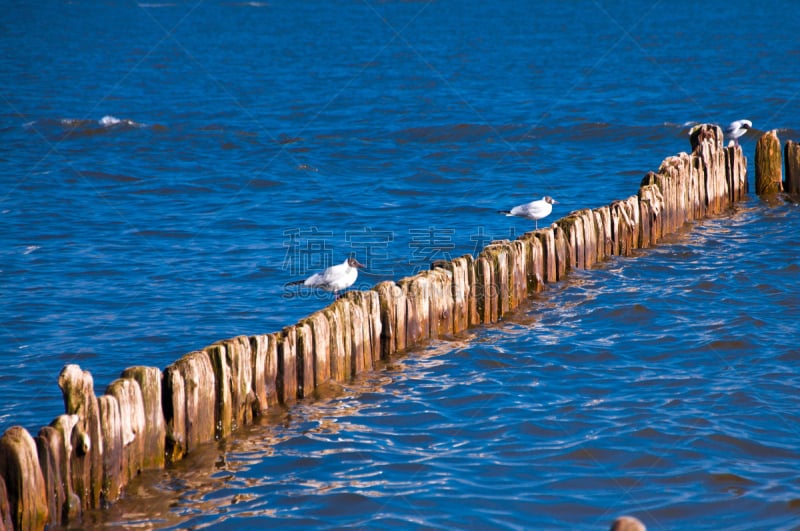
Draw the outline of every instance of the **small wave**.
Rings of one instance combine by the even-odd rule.
[[[101,118],[98,122],[101,126],[106,127],[111,127],[121,125],[140,128],[145,127],[147,125],[136,122],[132,120],[124,119],[120,119],[114,116],[110,115],[106,115]]]

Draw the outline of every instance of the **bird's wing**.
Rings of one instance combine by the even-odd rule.
[[[306,286],[313,287],[317,287],[325,285],[324,279],[322,273],[316,273],[306,279],[303,283]]]
[[[337,280],[345,275],[346,270],[349,266],[346,264],[339,264],[328,268],[323,272],[321,274],[322,279],[326,285],[330,284],[337,281]]]

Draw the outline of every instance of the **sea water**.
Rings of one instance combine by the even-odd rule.
[[[501,216],[496,212],[549,194],[559,201],[547,224],[577,209],[598,207],[635,194],[643,175],[667,156],[687,150],[690,126],[751,118],[755,131],[740,140],[751,165],[756,137],[775,128],[782,140],[800,138],[798,7],[792,3],[652,2],[635,7],[616,1],[463,3],[443,2],[13,2],[5,6],[0,37],[3,100],[0,106],[0,334],[5,362],[0,370],[0,431],[19,423],[33,434],[64,410],[56,379],[63,365],[74,362],[92,373],[98,394],[127,366],[166,366],[186,353],[230,336],[274,332],[330,303],[330,296],[286,286],[352,254],[369,267],[359,276],[358,289],[411,274],[435,261],[477,252],[493,238],[513,238],[532,228],[529,221]],[[574,272],[498,324],[432,343],[348,384],[275,415],[163,473],[151,474],[113,509],[86,517],[88,525],[246,527],[603,528],[620,513],[635,513],[652,529],[791,529],[800,524],[797,376],[800,267],[798,207],[791,202],[750,197],[720,217],[688,226],[658,247]]]

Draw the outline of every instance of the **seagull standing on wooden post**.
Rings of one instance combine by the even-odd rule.
[[[335,298],[338,299],[340,291],[345,290],[354,284],[358,275],[358,269],[366,267],[354,258],[350,257],[342,263],[329,267],[323,271],[312,275],[306,279],[291,282],[287,285],[296,285],[300,284],[312,288],[317,288],[334,293]]]
[[[517,216],[533,220],[538,231],[538,220],[547,216],[552,212],[553,204],[559,203],[550,196],[545,196],[540,199],[524,204],[513,207],[510,211],[497,211],[508,216]]]
[[[742,120],[738,120],[733,122],[725,129],[725,133],[729,138],[733,139],[735,145],[739,146],[738,138],[744,135],[748,130],[752,128],[752,121],[744,119]]]

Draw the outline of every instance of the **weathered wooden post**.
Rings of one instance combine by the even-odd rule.
[[[138,384],[135,380],[128,378],[120,378],[110,383],[105,393],[112,396],[119,402],[123,451],[123,457],[122,461],[123,469],[121,480],[122,484],[127,484],[141,472],[144,468],[145,437],[146,421],[143,397]]]
[[[343,299],[340,299],[335,303],[329,306],[323,311],[328,320],[331,340],[329,346],[330,377],[333,382],[341,382],[346,381],[349,377],[349,361],[351,345],[350,342],[350,321],[349,312],[345,311],[347,302]]]
[[[744,197],[747,190],[747,160],[742,151],[741,146],[730,146],[725,148],[726,166],[726,174],[729,182],[730,194],[729,200],[731,203],[741,201]]]
[[[506,239],[505,241],[495,241],[490,244],[482,251],[480,255],[486,258],[492,273],[489,287],[492,296],[487,298],[487,304],[493,305],[489,310],[489,315],[493,322],[497,322],[510,308],[510,285],[509,262],[509,243]]]
[[[81,506],[83,510],[99,506],[100,496],[102,489],[102,453],[103,443],[101,433],[99,407],[94,391],[92,375],[87,371],[82,371],[79,366],[71,364],[64,367],[59,375],[58,384],[62,391],[66,413],[78,415],[79,420],[72,432],[72,452],[71,461],[72,485],[75,492],[81,499]]]
[[[49,519],[49,511],[45,483],[39,463],[35,441],[23,427],[13,426],[6,431],[0,439],[0,476],[4,481],[7,493],[9,510],[14,530],[43,530]]]
[[[110,394],[104,394],[97,399],[100,411],[102,433],[103,437],[103,480],[101,494],[101,503],[107,504],[117,500],[121,495],[126,484],[123,475],[125,463],[124,457],[123,426],[118,399]]]
[[[492,260],[483,253],[477,256],[474,263],[475,277],[476,308],[481,323],[490,323],[497,321],[497,289],[494,283],[495,274]]]
[[[722,130],[717,126],[703,125],[696,128],[691,136],[692,154],[696,161],[700,176],[700,186],[704,188],[705,210],[698,219],[706,216],[708,212],[715,214],[721,213],[728,196],[727,183],[725,176],[725,157],[722,151]]]
[[[453,306],[453,332],[457,333],[467,329],[472,323],[473,315],[477,313],[474,294],[470,277],[472,270],[472,265],[473,259],[471,255],[465,255],[446,263],[444,267],[450,272],[451,278]]]
[[[314,334],[310,317],[301,321],[296,325],[297,331],[297,368],[298,390],[298,397],[307,397],[312,396],[317,385],[316,380],[316,367],[315,354],[316,346],[314,340]]]
[[[411,347],[431,337],[430,306],[430,300],[432,292],[429,272],[425,271],[408,278],[403,279],[397,284],[402,288],[406,298],[406,346]]]
[[[664,202],[663,197],[657,185],[647,185],[641,187],[639,191],[640,223],[638,246],[642,248],[656,245],[664,235],[665,229],[663,226]]]
[[[370,337],[370,355],[372,359],[373,368],[381,359],[381,337],[382,333],[381,308],[379,295],[376,291],[370,290],[363,293],[364,305],[368,320]]]
[[[167,430],[166,452],[170,461],[180,460],[186,453],[193,451],[201,444],[214,440],[216,429],[216,377],[208,353],[204,351],[195,351],[185,355],[165,369],[162,388],[164,393],[164,412]]]
[[[161,385],[162,375],[160,370],[155,367],[136,366],[127,369],[121,374],[121,378],[129,378],[135,380],[138,384],[142,395],[145,417],[145,430],[141,435],[144,445],[143,468],[148,469],[157,469],[165,467],[165,448],[166,428],[163,415]]]
[[[584,269],[583,256],[583,233],[582,222],[574,212],[567,216],[556,221],[555,224],[563,236],[565,244],[564,251],[562,259],[565,265],[564,271],[574,268]]]
[[[366,352],[370,348],[368,344],[369,338],[369,333],[365,334],[365,326],[368,331],[368,323],[362,303],[361,292],[356,291],[352,291],[347,293],[350,327],[350,339],[351,343],[350,352],[350,371],[347,378],[349,378],[372,368],[371,358]]]
[[[562,228],[556,223],[552,225],[555,247],[555,256],[557,280],[562,280],[565,278],[570,266],[568,258],[569,253],[567,237]]]
[[[398,285],[391,281],[383,281],[372,289],[378,293],[380,309],[380,317],[382,326],[380,339],[381,345],[381,358],[387,360],[395,353],[405,349],[406,302],[404,292]],[[332,342],[335,338],[331,329]]]
[[[295,402],[298,396],[297,367],[297,332],[295,326],[287,326],[282,331],[278,343],[277,356],[278,360],[277,367],[277,386],[278,396],[281,404],[289,405]]]
[[[81,512],[81,502],[77,495],[72,491],[70,460],[72,452],[71,436],[73,428],[80,421],[77,415],[64,415],[59,416],[48,426],[42,427],[35,439],[37,447],[39,462],[45,484],[45,491],[47,495],[49,518],[49,525],[59,525],[63,523],[76,520]]]
[[[523,241],[526,245],[527,251],[525,255],[527,262],[525,267],[526,275],[526,287],[528,295],[544,290],[545,276],[545,265],[544,252],[541,239],[538,237],[536,232],[528,232],[520,236],[519,240]]]
[[[534,235],[540,240],[543,253],[543,270],[544,274],[543,278],[545,284],[558,281],[556,261],[556,250],[554,233],[552,227],[548,227],[534,232]]]
[[[431,294],[430,303],[430,315],[431,337],[444,337],[453,333],[454,329],[454,313],[453,280],[452,271],[442,267],[436,267],[427,273],[430,281]]]
[[[510,267],[511,281],[512,289],[511,293],[512,297],[512,308],[516,308],[522,305],[528,298],[528,267],[530,263],[529,255],[531,251],[529,241],[524,239],[519,238],[511,242],[512,249]]]
[[[13,531],[13,525],[11,513],[8,498],[8,493],[5,482],[2,475],[0,475],[0,531]]]
[[[790,140],[785,143],[784,152],[785,176],[785,191],[789,194],[796,196],[800,196],[800,144],[794,141]]]
[[[278,404],[277,387],[277,344],[278,340],[276,334],[253,335],[249,338],[252,355],[253,389],[259,410],[264,412]],[[324,381],[330,378],[329,369]],[[319,314],[323,319],[325,317]]]
[[[604,206],[594,209],[593,211],[597,228],[597,261],[602,261],[613,255],[613,245],[610,206]]]
[[[763,134],[758,140],[756,144],[755,157],[755,178],[756,182],[755,186],[757,195],[773,195],[782,191],[782,171],[780,141],[775,130]]]
[[[330,349],[331,337],[330,324],[325,314],[321,311],[317,311],[300,323],[308,325],[310,332],[310,337],[302,336],[304,353],[306,349],[306,343],[311,343],[312,347],[313,364],[310,376],[304,373],[304,385],[307,385],[308,379],[313,379],[314,389],[330,381],[331,377],[330,360]],[[304,364],[304,372],[308,370]]]

